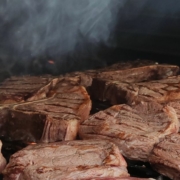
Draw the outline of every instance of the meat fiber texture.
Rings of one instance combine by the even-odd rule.
[[[179,71],[179,67],[174,65],[169,65],[159,64],[152,61],[146,61],[148,60],[141,61],[143,60],[137,60],[135,61],[130,61],[129,63],[127,62],[115,64],[102,70],[96,77],[96,78],[112,80],[115,80],[127,82],[140,82],[150,80],[159,79],[163,79],[168,77],[171,76],[177,75],[178,71]]]
[[[171,101],[167,103],[167,105],[173,107],[175,110],[179,121],[180,123],[180,100],[173,100],[175,101]],[[180,129],[179,127],[179,131],[180,133]]]
[[[104,101],[107,100],[111,102],[111,104],[126,103],[131,104],[138,103],[142,101],[155,101],[161,103],[166,103],[170,101],[176,100],[180,100],[180,76],[174,76],[166,79],[157,80],[145,82],[135,83],[131,83],[116,81],[109,81],[98,79],[96,79],[93,83],[92,88],[95,88],[99,90],[96,93],[96,98],[97,98]]]
[[[4,169],[7,163],[6,160],[1,152],[2,147],[2,143],[0,139],[0,172],[1,174]]]
[[[42,99],[47,97],[48,96],[48,92],[53,88],[58,81],[58,78],[54,78],[51,76],[35,77],[37,76],[20,76],[16,77],[12,77],[7,79],[3,82],[0,85],[0,104],[13,104],[20,103],[28,101]]]
[[[39,99],[39,97],[35,95],[31,97],[31,101],[22,102],[22,103],[1,105],[0,110],[0,121],[1,125],[0,130],[0,134],[6,138],[10,138],[12,140],[22,140],[26,142],[54,142],[60,140],[71,140],[76,139],[78,128],[80,123],[87,119],[89,115],[91,107],[91,101],[89,95],[84,87],[79,85],[77,78],[69,78],[59,78],[55,80],[56,83],[53,82],[51,88],[43,94],[48,94],[46,98]]]
[[[100,78],[101,79],[115,81],[138,82],[155,79],[161,79],[166,78],[170,76],[177,75],[178,71],[179,71],[179,67],[174,65],[167,65],[159,64],[153,61],[143,60],[136,60],[134,61],[130,61],[117,63],[107,67],[95,70],[89,70],[82,72],[76,72],[70,73],[65,75],[65,77],[76,78],[76,82],[80,85],[87,87],[91,86],[94,78],[96,79]],[[59,77],[47,76],[24,76],[12,77],[7,79],[0,84],[0,104],[13,104],[43,99],[49,97],[49,93],[59,81]]]
[[[134,160],[148,161],[148,157],[153,148],[153,146],[166,136],[172,133],[177,133],[179,129],[179,122],[176,115],[175,111],[172,107],[168,106],[163,107],[163,106],[157,103],[149,102],[144,102],[132,107],[124,104],[120,105],[115,105],[103,111],[101,111],[91,116],[80,125],[79,134],[80,139],[95,139],[99,138],[103,139],[107,139],[115,143],[119,148],[122,154],[129,159]]]
[[[68,76],[73,77],[75,76],[80,78],[81,80],[81,84],[87,87],[91,86],[92,84],[93,79],[99,79],[115,81],[132,82],[140,82],[150,80],[168,78],[166,77],[177,75],[178,71],[179,71],[179,67],[175,65],[170,65],[158,64],[157,62],[146,60],[136,60],[132,61],[120,62],[104,68],[93,70],[89,70],[82,72],[75,72],[67,74],[65,75]],[[97,90],[95,86],[95,95]]]
[[[85,179],[101,177],[130,177],[126,169],[127,165],[117,146],[111,142],[106,140],[80,140],[78,141],[69,141],[31,145],[17,152],[11,156],[10,161],[6,168],[3,172],[4,176],[4,180],[50,180],[48,179],[57,180],[61,180],[59,179],[68,180],[77,180]]]
[[[179,180],[180,178],[180,134],[171,134],[173,135],[166,136],[166,138],[155,146],[149,158],[149,162],[151,163],[153,168],[160,173],[164,175],[169,177],[171,179],[175,180]]]

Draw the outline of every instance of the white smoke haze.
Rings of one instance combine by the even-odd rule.
[[[93,43],[103,42],[107,44],[111,33],[117,19],[117,13],[119,6],[122,6],[124,1],[112,0],[37,0],[2,0],[0,8],[0,17],[2,21],[1,26],[0,24],[1,31],[6,27],[6,31],[7,32],[1,32],[1,37],[4,47],[12,48],[12,50],[18,54],[34,57],[47,53],[54,55],[55,54],[59,54],[59,55],[72,52],[77,44],[84,39]]]
[[[99,66],[106,65],[106,62],[97,58],[97,51],[102,45],[109,48],[117,46],[116,38],[114,36],[114,30],[119,20],[137,17],[142,11],[156,11],[163,15],[168,14],[175,14],[172,12],[179,12],[179,8],[171,2],[167,0],[162,1],[148,0],[83,0],[0,0],[0,62],[3,66],[3,69],[0,68],[0,73],[6,69],[9,75],[14,63],[20,63],[18,72],[29,72],[32,70],[27,70],[27,66],[30,62],[40,74],[42,68],[46,68],[47,65],[50,72],[66,72],[66,68],[70,69],[67,71],[75,70],[75,66],[79,64],[80,68],[93,68],[94,65],[99,64]],[[43,59],[50,58],[57,60],[55,66],[44,63],[45,62],[39,63],[39,59]],[[124,17],[119,17],[122,9]],[[84,60],[89,58],[95,60]],[[72,58],[64,58],[68,56]],[[35,59],[32,64],[32,59]],[[149,30],[153,29],[151,26]]]
[[[0,7],[0,59],[7,69],[11,69],[12,63],[19,62],[22,64],[22,68],[26,69],[26,65],[33,59],[43,58],[47,56],[53,58],[58,57],[63,64],[62,56],[63,57],[74,52],[79,52],[79,55],[75,58],[91,56],[86,52],[90,51],[91,55],[94,55],[99,43],[102,43],[107,46],[113,46],[114,44],[110,42],[110,36],[113,30],[117,20],[117,13],[119,9],[124,4],[124,0],[118,1],[120,0],[37,0],[0,0]],[[35,60],[35,64],[38,72],[38,65]],[[70,66],[74,66],[73,62],[69,62]],[[39,68],[43,68],[40,63]],[[87,66],[85,64],[81,66]]]

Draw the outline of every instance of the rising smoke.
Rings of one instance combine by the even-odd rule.
[[[68,67],[75,65],[71,62],[66,62],[68,61],[66,57],[71,54],[71,57],[80,58],[81,56],[85,58],[91,54],[96,54],[97,47],[102,43],[106,46],[113,46],[113,42],[110,43],[111,35],[112,32],[117,20],[117,13],[119,8],[123,6],[124,1],[114,0],[37,0],[1,0],[0,5],[0,59],[5,66],[9,60],[8,67],[17,60],[27,64],[33,59],[39,72],[37,59],[50,58],[59,59],[57,62],[63,64],[65,60]],[[21,68],[28,69],[21,65]],[[40,64],[39,67],[45,66]],[[78,56],[75,52],[79,52]],[[87,66],[85,62],[83,66]],[[90,51],[90,54],[86,53]]]
[[[49,73],[58,74],[70,71],[100,67],[106,65],[106,61],[98,56],[99,51],[103,48],[110,48],[122,45],[122,40],[116,41],[118,39],[120,30],[126,25],[130,31],[136,30],[140,30],[140,33],[157,33],[161,32],[162,23],[165,24],[167,22],[159,22],[157,19],[156,22],[146,22],[146,18],[142,19],[143,21],[139,21],[139,15],[143,14],[141,17],[148,14],[159,17],[180,17],[179,8],[180,1],[176,0],[172,1],[166,0],[163,1],[159,0],[104,0],[0,0],[0,74],[7,74],[4,76],[9,76],[15,74],[34,74]],[[142,44],[152,44],[151,39],[145,40]],[[127,44],[134,40],[127,37]],[[53,60],[55,64],[49,64],[47,60]],[[123,23],[119,23],[122,19]]]

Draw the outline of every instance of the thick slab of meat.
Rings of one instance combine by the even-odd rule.
[[[168,78],[166,77],[177,75],[178,71],[179,71],[179,67],[174,65],[167,65],[159,64],[153,61],[143,60],[136,60],[132,61],[120,62],[107,67],[95,70],[90,70],[83,72],[76,72],[65,75],[68,76],[76,76],[80,77],[81,84],[86,87],[91,86],[93,78],[94,79],[99,79],[115,81],[132,82],[140,82],[150,80]],[[95,86],[95,90],[96,92],[96,88]]]
[[[54,78],[50,76],[45,77],[25,76],[21,76],[17,77],[12,77],[6,80],[0,84],[0,104],[9,104],[20,103],[28,101],[36,100],[46,98],[50,95],[48,95],[49,92],[55,85],[58,81],[58,78]]]
[[[129,175],[126,168],[127,165],[124,159],[120,153],[118,147],[114,144],[109,141],[103,140],[85,140],[83,141],[71,141],[42,144],[31,145],[22,150],[19,151],[11,156],[10,161],[3,173],[4,175],[4,180],[50,180],[48,179],[57,180],[61,179],[66,180],[84,179],[100,177],[128,177]]]
[[[152,167],[160,173],[174,180],[179,180],[180,178],[180,134],[171,134],[173,135],[166,136],[166,138],[155,146],[149,158],[149,160],[152,165]]]
[[[88,118],[90,112],[91,106],[91,100],[84,87],[76,85],[77,82],[72,78],[63,78],[58,80],[58,82],[55,87],[51,89],[51,93],[48,98],[35,101],[28,102],[12,105],[8,107],[0,107],[0,124],[1,122],[0,131],[0,135],[6,138],[11,138],[11,140],[21,140],[31,142],[40,142],[38,141],[47,142],[52,142],[60,140],[71,140],[75,139],[78,131],[79,123],[83,121]]]
[[[107,100],[111,102],[112,104],[116,104],[124,102],[131,104],[136,103],[143,101],[155,101],[161,103],[165,103],[174,100],[180,100],[180,76],[174,76],[166,79],[156,80],[147,82],[135,83],[129,83],[117,81],[109,81],[98,79],[96,79],[93,83],[92,87],[97,89],[96,94],[94,90],[95,97],[100,99],[101,100]]]
[[[167,135],[173,133],[177,133],[179,129],[179,122],[176,115],[175,110],[171,107],[167,106],[163,108],[160,104],[154,103],[145,103],[144,103],[131,107],[125,104],[113,106],[103,111],[101,111],[93,115],[82,123],[79,130],[79,137],[82,139],[95,139],[99,138],[104,139],[108,139],[116,143],[121,151],[123,155],[129,159],[136,160],[146,161],[154,145],[159,142],[159,140],[163,138]]]
[[[2,143],[0,139],[0,175],[6,166],[6,160],[2,154],[1,151],[2,147]]]
[[[115,64],[99,73],[96,77],[97,78],[111,80],[127,82],[139,82],[156,79],[162,79],[166,78],[170,76],[177,75],[177,73],[179,69],[179,67],[174,65],[169,65],[157,64],[150,61],[151,62],[141,61],[143,62],[137,61],[131,61],[128,63],[121,63]]]
[[[121,62],[105,68],[94,70],[90,70],[83,72],[77,72],[71,73],[66,75],[66,77],[72,77],[76,78],[76,82],[80,85],[87,87],[91,86],[93,78],[97,78],[111,80],[130,82],[139,82],[147,80],[156,79],[160,79],[175,75],[176,75],[179,70],[179,67],[174,65],[160,65],[153,61],[143,60],[134,60],[136,61]],[[33,76],[21,76],[17,77],[12,77],[6,80],[0,84],[0,104],[11,104],[37,100],[47,98],[51,95],[51,91],[58,82],[59,78],[51,76],[43,76],[39,77]]]

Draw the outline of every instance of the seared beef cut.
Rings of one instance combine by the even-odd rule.
[[[135,90],[132,94],[129,92],[128,91],[127,99],[131,101],[131,102],[136,101],[140,101],[144,100],[148,101],[150,100],[154,100],[160,103],[163,103],[168,102],[172,100],[175,100],[180,99],[180,76],[175,76],[165,79],[147,82],[145,83],[139,83],[135,84],[133,89],[137,89],[136,88],[139,90]],[[135,92],[138,92],[136,95]]]
[[[1,151],[2,147],[2,143],[0,139],[0,173],[3,171],[6,165],[6,160],[2,154]]]
[[[179,67],[174,65],[159,65],[153,61],[143,60],[135,60],[137,61],[121,62],[108,67],[96,70],[90,70],[83,72],[76,72],[68,74],[67,73],[65,77],[75,78],[77,83],[82,86],[87,87],[91,86],[93,78],[98,79],[98,78],[106,80],[116,81],[135,82],[139,82],[147,80],[156,79],[162,79],[171,76],[176,75],[179,70]],[[42,76],[38,77],[34,76],[20,76],[18,77],[12,77],[6,80],[0,84],[0,104],[13,104],[31,101],[47,98],[51,95],[51,90],[55,87],[59,80],[59,77],[47,76]],[[96,86],[95,89],[96,92]]]
[[[11,156],[10,161],[3,173],[4,175],[4,180],[50,180],[58,180],[62,179],[65,180],[86,179],[100,177],[128,177],[129,175],[126,168],[127,165],[117,146],[109,141],[105,140],[86,140],[82,141],[68,141],[44,144],[31,145],[19,151]]]
[[[98,89],[95,94],[94,90],[95,97],[105,101],[106,100],[110,100],[111,104],[126,103],[130,104],[137,103],[143,101],[155,101],[161,103],[165,103],[174,100],[180,100],[180,76],[174,76],[166,79],[156,80],[147,82],[135,83],[131,83],[116,81],[109,81],[98,79],[94,80],[92,86],[93,90]]]
[[[17,77],[12,77],[6,80],[0,84],[0,104],[5,104],[20,103],[28,101],[36,100],[44,98],[47,98],[48,94],[49,91],[54,87],[58,80],[58,78],[54,78],[54,79],[50,76],[45,77],[25,76]]]
[[[117,144],[119,148],[123,155],[129,159],[136,160],[146,161],[154,145],[159,142],[159,140],[163,138],[167,135],[173,133],[177,133],[179,129],[179,122],[176,115],[175,110],[171,107],[167,106],[163,107],[159,104],[151,102],[147,103],[144,102],[132,107],[124,104],[120,105],[116,105],[109,108],[103,111],[101,111],[93,115],[88,119],[83,122],[80,126],[79,133],[79,137],[82,139],[95,139],[99,138],[104,139],[108,139],[112,141]]]
[[[21,140],[31,142],[40,142],[38,141],[47,142],[52,142],[60,140],[71,140],[75,139],[77,134],[79,123],[84,121],[87,117],[88,118],[91,107],[91,101],[88,94],[83,86],[78,86],[76,79],[72,78],[60,78],[53,89],[50,90],[49,98],[34,101],[11,105],[8,107],[1,107],[0,114],[1,127],[0,128],[0,135],[13,140]]]
[[[108,68],[108,72],[106,69],[98,74],[96,77],[97,78],[110,80],[128,82],[139,82],[156,79],[162,79],[166,78],[170,76],[177,75],[179,68],[178,66],[170,65],[161,65],[153,63],[144,63],[147,61],[140,63],[139,61],[136,61],[128,63],[123,63],[115,64],[112,66]]]
[[[159,64],[153,61],[143,60],[134,60],[136,61],[121,62],[105,68],[94,70],[88,70],[84,72],[76,72],[68,74],[65,75],[70,77],[75,76],[79,76],[81,80],[81,84],[86,87],[87,87],[91,86],[93,78],[94,79],[99,79],[115,81],[134,82],[140,82],[150,80],[168,78],[166,77],[177,75],[178,71],[179,71],[179,67],[174,65],[167,65]],[[96,92],[96,86],[95,88],[95,94]]]
[[[152,165],[152,167],[160,173],[174,180],[179,180],[180,178],[180,134],[171,134],[173,135],[166,136],[166,138],[155,146],[149,158],[149,160]]]

